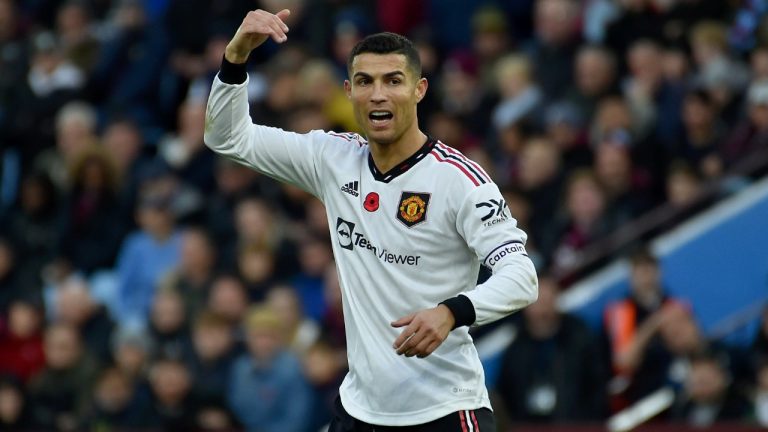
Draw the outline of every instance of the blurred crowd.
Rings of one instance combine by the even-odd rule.
[[[581,251],[661,205],[696,210],[707,187],[728,194],[753,178],[729,181],[741,162],[768,150],[768,0],[356,0],[0,0],[0,430],[238,429],[281,432],[318,430],[325,422],[347,364],[341,300],[323,204],[306,192],[278,183],[208,151],[203,142],[206,98],[227,42],[249,9],[291,9],[289,42],[279,47],[270,42],[253,52],[248,90],[254,122],[296,131],[358,129],[342,86],[348,52],[365,35],[382,29],[408,35],[418,47],[430,88],[418,111],[423,130],[479,161],[501,187],[508,206],[529,237],[527,248],[542,276],[540,302],[509,319],[519,330],[495,384],[498,414],[515,422],[599,421],[667,384],[678,396],[664,417],[698,426],[724,420],[768,423],[768,316],[764,317],[753,355],[705,339],[684,299],[667,299],[654,257],[641,253],[633,255],[633,289],[624,302],[608,307],[604,328],[593,329],[555,308],[556,294],[567,286]]]

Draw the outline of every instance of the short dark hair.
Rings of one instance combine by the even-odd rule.
[[[420,78],[422,71],[420,58],[417,50],[412,42],[405,37],[395,33],[385,32],[369,35],[355,45],[349,56],[347,63],[348,72],[351,74],[353,61],[355,57],[363,53],[384,54],[401,54],[405,56],[408,67]]]

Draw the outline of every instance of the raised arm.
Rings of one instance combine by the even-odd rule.
[[[280,129],[253,124],[250,117],[247,94],[248,77],[245,64],[251,51],[263,43],[270,37],[278,43],[286,42],[288,28],[282,20],[291,13],[287,9],[273,14],[260,10],[249,12],[226,49],[220,72],[214,80],[208,100],[205,127],[205,143],[212,150],[280,181],[296,185],[322,199],[322,189],[319,181],[321,166],[318,162],[326,134],[321,131],[314,131],[307,134],[298,134]]]

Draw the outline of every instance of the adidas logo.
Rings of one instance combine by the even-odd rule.
[[[349,194],[355,197],[359,197],[358,181],[354,181],[346,184],[341,187],[341,191]]]

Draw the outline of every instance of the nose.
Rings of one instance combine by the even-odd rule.
[[[374,82],[371,94],[370,99],[372,103],[381,103],[386,101],[386,95],[383,86],[380,82]]]

